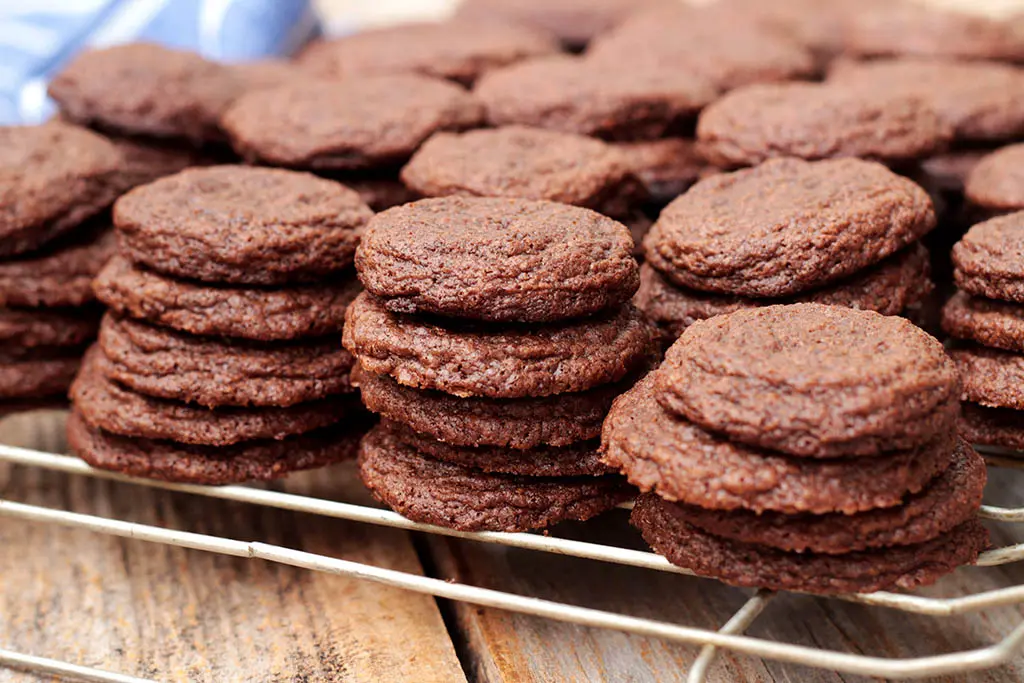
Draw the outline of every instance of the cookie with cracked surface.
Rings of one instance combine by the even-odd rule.
[[[355,257],[361,282],[387,310],[397,313],[431,313],[443,316],[497,322],[548,322],[590,315],[628,301],[638,287],[638,267],[631,254],[633,242],[626,226],[590,210],[555,203],[520,199],[475,197],[445,197],[418,201],[377,214],[368,224]]]
[[[528,477],[506,474],[490,473],[430,458],[399,440],[385,428],[377,426],[364,437],[359,452],[359,468],[362,481],[377,499],[411,520],[466,531],[494,531],[515,532],[546,528],[560,521],[589,519],[632,497],[634,491],[617,476],[555,477]]]
[[[942,327],[948,334],[959,339],[970,340],[982,345],[1015,352],[1024,353],[1024,306],[980,297],[974,297],[960,290],[946,302],[942,312]]]
[[[950,354],[960,375],[963,384],[962,395],[963,400],[973,402],[989,408],[1010,408],[1024,411],[1024,355],[974,345],[951,350]]]
[[[973,226],[953,248],[954,279],[958,287],[974,295],[991,299],[1024,303],[1024,211],[993,218]]]
[[[1024,451],[1024,411],[1007,408],[992,408],[969,402],[963,402],[959,428],[962,437],[973,444],[1004,448],[1017,451]]]
[[[684,192],[699,179],[707,169],[708,164],[698,152],[695,140],[683,138],[664,138],[657,140],[653,140],[617,143],[613,146],[622,152],[631,171],[639,180],[650,203],[657,204],[666,204]]]
[[[473,127],[481,121],[483,113],[480,103],[457,84],[408,73],[404,75],[356,77],[335,82],[306,79],[275,88],[253,91],[239,98],[222,117],[222,124],[236,152],[249,162],[288,167],[324,170],[344,170],[376,168],[401,164],[433,133],[444,130],[460,130]]]
[[[973,563],[989,543],[988,533],[978,520],[970,520],[935,538],[918,544],[846,553],[839,555],[787,552],[760,545],[729,540],[701,530],[688,523],[673,504],[650,494],[638,499],[630,519],[654,550],[676,565],[690,569],[699,575],[718,579],[730,585],[745,586],[823,594],[860,593],[899,589],[907,590],[930,584],[962,565]]]
[[[362,367],[370,373],[390,375],[400,384],[421,389],[432,389],[462,397],[512,398],[539,397],[586,390],[622,379],[648,361],[656,344],[656,332],[643,315],[629,304],[600,315],[578,321],[540,326],[486,325],[454,320],[439,320],[389,313],[380,301],[364,291],[347,310],[343,345],[356,356]]]
[[[603,427],[602,444],[604,462],[623,471],[632,484],[644,491],[656,491],[661,497],[710,509],[730,510],[745,509],[760,513],[772,511],[788,514],[852,513],[900,505],[906,495],[921,491],[932,479],[948,467],[956,436],[952,427],[929,443],[910,450],[893,452],[877,457],[815,459],[794,457],[744,445],[713,434],[692,423],[665,410],[657,401],[657,370],[615,401]]]
[[[90,308],[64,310],[0,308],[0,341],[3,351],[47,347],[69,348],[81,346],[95,338],[99,325],[101,310]]]
[[[706,178],[666,207],[645,239],[644,248],[648,262],[676,284],[696,290],[752,297],[783,297],[818,288],[872,266],[914,242],[936,226],[936,217],[929,194],[912,182],[876,163],[852,158],[811,162],[795,159],[777,159],[754,168]]]
[[[200,336],[223,336],[262,341],[282,341],[319,337],[342,332],[346,308],[362,289],[352,271],[346,271],[317,284],[287,286],[270,289],[240,286],[212,286],[168,277],[139,266],[118,255],[111,259],[92,282],[97,298],[117,314]]]
[[[354,361],[350,353],[341,348],[334,337],[272,344],[198,337],[126,319],[119,319],[108,313],[100,328],[99,346],[108,361],[105,370],[107,377],[139,393],[155,398],[171,399],[213,408],[224,406],[269,406],[284,407],[352,391],[349,375]]]
[[[113,231],[104,222],[94,227],[85,227],[63,239],[58,240],[43,250],[0,261],[0,307],[9,306],[32,308],[79,307],[94,301],[95,297],[92,288],[92,280],[116,250],[116,239]]]
[[[967,177],[965,185],[965,196],[974,205],[990,212],[1006,213],[1024,209],[1024,172],[1020,171],[1024,163],[1024,144],[1012,144],[994,151],[986,155],[976,164]]]
[[[135,189],[120,198],[114,206],[114,222],[119,232],[121,253],[130,260],[168,275],[210,282],[265,285],[318,280],[351,266],[361,229],[373,214],[356,193],[340,184],[305,173],[284,170],[238,166],[215,166],[187,170]]]

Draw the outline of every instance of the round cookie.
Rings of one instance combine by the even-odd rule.
[[[172,49],[149,43],[133,43],[82,52],[49,83],[48,93],[58,103],[63,117],[81,124],[127,135],[184,138],[198,144],[221,139],[217,119],[241,90],[240,83],[232,76],[229,68],[207,60],[193,52]]]
[[[80,365],[81,353],[46,349],[32,351],[19,358],[0,358],[0,400],[49,398],[55,396],[63,396],[74,379]]]
[[[466,91],[452,83],[410,74],[406,75],[359,77],[329,83],[308,78],[276,88],[253,91],[239,98],[224,115],[221,122],[236,152],[249,162],[280,166],[335,170],[378,168],[402,163],[433,133],[443,130],[459,130],[476,126],[482,118],[481,105]]]
[[[988,220],[973,226],[953,248],[954,279],[958,287],[974,295],[993,299],[1024,303],[1024,211]]]
[[[0,308],[0,340],[3,350],[24,348],[31,349],[42,347],[78,347],[94,339],[99,325],[99,311],[89,308],[78,310],[45,310]]]
[[[4,257],[33,250],[70,230],[111,204],[123,189],[122,157],[115,147],[98,135],[75,126],[54,122],[39,126],[0,126],[0,187],[4,188],[0,202],[0,256]]]
[[[731,510],[742,508],[756,512],[774,511],[786,514],[854,513],[900,505],[906,494],[920,491],[949,465],[956,431],[951,428],[931,442],[912,450],[894,452],[881,457],[848,459],[818,459],[796,458],[743,445],[713,434],[663,409],[655,398],[657,370],[615,401],[605,423],[602,439],[603,461],[621,470],[633,484],[643,491],[655,490],[661,497],[710,509]]]
[[[932,540],[918,544],[834,555],[810,553],[791,553],[757,545],[727,540],[702,531],[688,524],[672,504],[653,495],[639,498],[630,519],[654,550],[676,565],[690,569],[697,575],[716,578],[730,585],[745,586],[823,594],[865,593],[883,590],[907,590],[930,584],[962,565],[973,563],[989,543],[988,533],[978,520],[971,520]]]
[[[97,298],[119,315],[202,336],[223,336],[264,341],[296,340],[340,333],[344,325],[345,310],[362,288],[349,271],[342,277],[315,284],[269,289],[250,287],[211,286],[170,278],[134,265],[119,254],[111,259],[98,275],[93,284]]]
[[[650,202],[658,205],[667,203],[683,193],[708,170],[707,164],[698,152],[695,141],[682,138],[665,138],[656,140],[617,143],[615,146],[623,155],[629,168],[640,182]]]
[[[589,315],[628,301],[639,284],[638,267],[632,256],[632,239],[626,227],[591,210],[549,202],[504,198],[450,197],[418,201],[377,214],[365,229],[355,258],[361,281],[386,309],[398,313],[428,313],[496,322],[548,322]]]
[[[973,444],[1004,448],[1019,451],[1024,450],[1024,411],[1005,408],[991,408],[964,401],[959,426],[962,437]]]
[[[518,124],[610,139],[648,139],[660,137],[689,119],[714,98],[715,92],[703,79],[685,71],[665,66],[637,70],[604,65],[569,56],[557,56],[530,60],[488,73],[477,83],[474,93],[485,107],[488,121],[495,126]]]
[[[119,319],[108,314],[100,327],[99,346],[109,362],[104,368],[108,377],[145,396],[183,401],[211,408],[223,406],[268,406],[285,407],[351,391],[350,374],[353,358],[333,337],[272,345],[233,340],[196,337],[126,319]]]
[[[992,408],[1010,408],[1024,411],[1024,356],[1015,353],[975,346],[967,348],[957,348],[950,351],[950,355],[955,363],[963,384],[962,399]]]
[[[702,153],[710,163],[726,168],[758,165],[769,159],[781,157],[796,157],[810,160],[843,157],[860,157],[893,163],[917,159],[942,150],[952,137],[952,129],[927,102],[916,96],[887,90],[836,83],[785,83],[748,86],[730,93],[713,103],[702,112],[696,129]]]
[[[929,274],[929,252],[921,244],[916,243],[874,266],[825,288],[802,293],[789,299],[755,299],[719,294],[710,294],[675,286],[649,264],[644,264],[640,270],[640,285],[633,303],[662,329],[670,342],[679,337],[685,329],[697,321],[746,309],[776,304],[805,302],[875,311],[884,315],[897,315],[923,300],[934,289]]]
[[[412,521],[468,531],[492,531],[515,532],[545,528],[564,520],[586,520],[631,498],[634,492],[618,477],[526,477],[485,472],[429,458],[399,440],[385,428],[377,426],[368,433],[360,445],[359,466],[361,478],[377,499]]]
[[[781,297],[820,287],[863,270],[912,243],[935,227],[936,217],[929,196],[919,186],[876,163],[854,159],[808,162],[797,159],[772,160],[754,168],[704,179],[664,209],[644,242],[647,260],[676,284],[696,290],[752,297]]]
[[[1020,170],[1024,160],[1024,144],[1016,144],[1003,147],[988,154],[981,158],[968,175],[965,185],[965,196],[973,205],[991,213],[1005,213],[1024,209],[1024,173]]]
[[[370,373],[390,375],[401,384],[422,389],[433,389],[460,397],[523,398],[582,391],[619,380],[648,361],[656,344],[654,327],[630,304],[596,317],[567,323],[533,327],[482,327],[460,321],[445,327],[426,319],[389,313],[379,300],[364,292],[349,307],[343,338],[344,346],[356,356],[362,367]]]
[[[948,300],[943,309],[942,316],[942,328],[953,337],[974,341],[982,345],[1017,352],[1024,352],[1024,308],[1020,305],[971,296],[960,290]]]
[[[67,433],[70,450],[91,466],[130,476],[185,484],[221,485],[278,479],[294,471],[317,468],[354,458],[357,454],[359,441],[365,427],[348,425],[328,428],[278,441],[251,441],[228,446],[209,447],[146,439],[137,439],[110,434],[90,428],[76,411],[72,411],[68,419]]]
[[[88,228],[66,240],[60,241],[47,250],[0,262],[0,307],[9,306],[37,308],[42,307],[78,307],[92,302],[95,298],[92,288],[92,280],[116,250],[115,233],[104,226],[96,228]]]
[[[169,275],[205,281],[264,285],[316,280],[351,266],[361,229],[373,214],[356,193],[335,182],[293,171],[239,166],[216,166],[187,170],[135,189],[120,198],[114,208],[114,221],[120,235],[120,253],[132,261]]]
[[[606,215],[620,216],[626,213],[639,191],[625,158],[614,148],[596,139],[574,134],[520,126],[509,126],[496,129],[482,129],[459,133],[438,133],[425,143],[402,170],[401,177],[406,186],[424,197],[463,196],[506,197],[552,201],[594,209]]]

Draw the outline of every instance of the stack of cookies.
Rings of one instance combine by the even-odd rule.
[[[797,159],[776,159],[753,168],[706,178],[666,207],[644,241],[646,262],[641,269],[641,285],[634,302],[663,330],[665,342],[671,343],[693,322],[741,309],[794,301],[805,301],[877,311],[887,315],[899,314],[918,305],[930,291],[928,253],[917,241],[935,226],[936,219],[930,198],[919,186],[878,164],[853,158],[810,162]]]
[[[550,202],[500,198],[448,197],[422,200],[380,213],[371,220],[358,249],[355,266],[366,289],[349,308],[343,342],[359,361],[357,380],[365,405],[385,418],[363,441],[360,454],[360,476],[377,498],[412,520],[465,530],[519,531],[546,527],[562,520],[589,518],[632,496],[630,488],[598,461],[596,438],[610,403],[649,364],[655,334],[640,312],[627,302],[637,287],[637,266],[630,253],[632,242],[624,225],[586,209]]]
[[[615,402],[604,426],[604,461],[621,469],[642,491],[631,519],[654,549],[673,563],[735,585],[824,593],[864,592],[921,586],[974,559],[987,545],[987,532],[976,518],[986,478],[984,462],[957,433],[959,383],[955,367],[940,343],[902,318],[817,304],[794,304],[739,311],[694,324],[668,352],[665,363]]]
[[[58,122],[42,126],[0,128],[0,333],[0,412],[61,400],[76,373],[84,348],[95,338],[99,315],[89,282],[113,251],[114,244],[108,222],[101,214],[122,191],[124,182],[122,156],[108,141],[86,130]]]
[[[238,166],[215,166],[187,170],[134,189],[116,202],[113,219],[119,235],[119,250],[94,283],[96,294],[111,309],[102,321],[98,344],[90,351],[72,390],[73,411],[67,428],[71,449],[91,465],[128,474],[181,482],[215,484],[275,478],[290,472],[353,457],[367,420],[349,381],[354,358],[337,344],[346,309],[359,289],[351,267],[360,230],[373,214],[351,189],[305,173]]]

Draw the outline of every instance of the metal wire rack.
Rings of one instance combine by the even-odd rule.
[[[703,647],[687,676],[691,683],[703,682],[720,648],[752,656],[852,674],[891,678],[918,678],[998,667],[1017,654],[1024,639],[1024,620],[990,646],[952,653],[904,659],[879,657],[821,649],[743,635],[776,594],[766,591],[758,591],[717,631],[588,608],[363,564],[278,546],[174,530],[0,499],[0,516],[31,522],[50,523],[109,535],[270,562],[371,581],[432,596],[598,628],[605,628]],[[649,552],[530,533],[468,533],[414,522],[386,510],[244,486],[200,487],[131,478],[94,469],[74,457],[0,445],[0,462],[122,482],[219,499],[470,540],[678,574],[690,573]],[[1024,584],[948,598],[882,592],[870,594],[842,595],[831,598],[923,615],[943,617],[1024,603]],[[0,666],[75,680],[121,683],[146,683],[144,679],[0,649]],[[978,560],[979,566],[996,566],[1024,560],[1024,543],[985,551]],[[1024,507],[1012,508],[985,505],[980,516],[995,523],[1012,524],[1024,522]],[[986,452],[991,466],[1024,468],[1024,461],[1008,458],[1004,452]]]

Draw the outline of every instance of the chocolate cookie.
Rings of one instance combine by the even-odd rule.
[[[1021,170],[1024,159],[1024,144],[1014,144],[999,149],[983,157],[975,166],[968,176],[965,186],[965,196],[973,205],[992,212],[1004,213],[1024,209],[1024,174]]]
[[[45,349],[30,351],[20,358],[0,358],[0,400],[46,398],[65,394],[74,379],[80,365],[81,355],[80,351],[66,351]]]
[[[917,243],[886,259],[879,264],[822,289],[808,291],[787,299],[754,299],[736,296],[705,293],[675,286],[649,264],[640,267],[640,286],[633,303],[663,330],[670,341],[674,341],[688,327],[697,321],[746,309],[768,305],[807,302],[873,311],[886,315],[898,315],[908,308],[923,301],[934,288],[929,276],[929,252]]]
[[[277,479],[295,471],[316,468],[351,459],[357,454],[359,440],[365,427],[348,425],[333,427],[277,441],[251,441],[228,446],[209,447],[119,436],[90,428],[77,412],[72,411],[67,424],[67,437],[71,451],[92,466],[130,476],[187,484],[220,485]]]
[[[199,144],[219,139],[218,117],[240,91],[240,84],[232,76],[229,68],[209,61],[195,53],[144,43],[135,43],[84,51],[50,82],[47,93],[58,103],[63,117],[81,124],[128,135],[184,138]]]
[[[196,337],[126,319],[120,319],[108,314],[100,327],[99,345],[109,362],[107,369],[108,377],[144,395],[193,403],[212,408],[222,406],[270,406],[285,407],[353,390],[348,377],[354,360],[333,337],[272,345],[265,343],[255,344],[245,341]]]
[[[614,146],[622,152],[631,171],[639,179],[650,202],[656,204],[664,204],[674,199],[696,182],[707,169],[707,162],[699,155],[695,141],[682,138],[665,138],[656,140],[619,143]]]
[[[5,351],[21,348],[56,347],[64,348],[81,346],[95,338],[99,324],[100,311],[90,308],[75,310],[18,309],[0,308],[0,350]]]
[[[648,361],[656,342],[653,326],[630,304],[596,317],[574,322],[533,327],[477,325],[460,321],[445,321],[444,326],[431,320],[389,313],[379,300],[364,292],[349,307],[343,338],[344,346],[352,352],[369,373],[390,375],[401,384],[422,389],[433,389],[463,397],[513,398],[538,397],[585,390],[621,379]]]
[[[368,433],[360,445],[359,464],[361,478],[377,499],[411,520],[466,531],[494,531],[515,532],[544,528],[565,520],[586,520],[632,497],[633,491],[617,476],[591,477],[526,477],[485,472],[429,458],[402,442],[385,428],[378,426]]]
[[[861,157],[892,163],[917,159],[942,150],[952,138],[953,130],[926,101],[912,94],[842,83],[785,83],[747,86],[722,97],[702,112],[696,130],[702,153],[710,163],[724,167],[755,166],[770,158],[795,157],[811,160],[844,157]]]
[[[1024,211],[999,217],[974,225],[953,248],[954,279],[960,288],[974,295],[989,298],[1024,303]]]
[[[917,544],[834,555],[811,553],[786,552],[759,545],[727,540],[702,531],[686,522],[674,505],[652,494],[639,498],[630,519],[653,549],[678,566],[688,568],[698,575],[716,578],[731,585],[824,594],[863,593],[885,590],[907,590],[930,584],[962,565],[973,563],[989,543],[988,533],[978,520],[971,520],[932,540]]]
[[[910,244],[935,227],[936,217],[929,196],[919,186],[876,163],[854,159],[808,162],[797,159],[779,159],[751,169],[706,178],[665,208],[644,243],[648,262],[676,284],[697,290],[752,297],[782,297],[817,288],[865,269]]]
[[[962,395],[963,400],[980,404],[987,407],[1024,410],[1024,355],[977,346],[950,350],[950,355],[955,363],[963,384]]]
[[[213,156],[173,141],[162,141],[158,139],[113,136],[108,138],[121,154],[123,160],[122,175],[126,189],[149,183],[160,178],[177,173],[189,167],[210,165],[214,163]]]
[[[702,79],[687,71],[666,66],[641,69],[618,68],[568,56],[557,56],[531,60],[487,73],[477,84],[474,93],[485,106],[489,122],[494,125],[519,124],[611,139],[648,139],[660,137],[689,118],[715,98],[715,91]]]
[[[360,77],[334,82],[303,80],[276,88],[253,91],[239,98],[223,116],[222,123],[236,152],[248,161],[290,167],[343,170],[381,167],[403,163],[432,133],[442,130],[459,130],[476,126],[482,118],[482,106],[468,93],[453,83],[410,74],[406,75]]]
[[[961,291],[953,295],[944,306],[942,314],[942,328],[953,337],[974,341],[985,346],[1024,353],[1024,308],[1020,305],[971,296]]]
[[[104,225],[87,228],[53,244],[45,250],[0,262],[0,306],[43,307],[78,307],[93,301],[92,280],[115,251],[116,241],[114,233]]]
[[[40,126],[12,126],[0,128],[0,185],[5,189],[0,204],[0,256],[8,256],[32,250],[67,232],[111,204],[123,189],[122,158],[116,148],[103,138],[89,131],[70,125],[55,122]]]
[[[602,438],[603,461],[621,470],[633,484],[643,491],[654,490],[664,498],[710,509],[731,510],[742,508],[756,512],[774,511],[786,514],[839,512],[847,514],[900,505],[906,494],[921,491],[927,483],[949,466],[956,430],[949,429],[930,443],[911,450],[894,452],[880,457],[824,459],[797,458],[742,445],[713,434],[663,409],[656,399],[656,378],[660,371],[655,371],[615,402],[605,422]]]
[[[347,271],[318,284],[300,285],[270,289],[250,287],[211,286],[170,278],[134,265],[122,256],[115,256],[100,272],[93,284],[97,298],[118,314],[201,336],[224,336],[263,341],[295,340],[340,333],[344,325],[345,309],[362,289],[353,274]]]
[[[131,260],[168,275],[221,283],[268,284],[318,280],[351,265],[361,228],[373,214],[356,193],[339,184],[306,173],[234,165],[190,169],[133,190],[116,201],[113,218],[121,237],[121,253]]]
[[[631,254],[632,239],[624,225],[590,210],[549,202],[500,198],[452,197],[423,200],[377,214],[366,228],[355,259],[361,282],[387,310],[398,313],[428,313],[496,322],[548,322],[589,315],[628,301],[639,284],[638,267]]]
[[[991,408],[964,401],[959,426],[962,437],[973,444],[1017,450],[1024,450],[1024,411],[1005,408]]]
[[[506,197],[552,201],[594,209],[606,215],[621,216],[627,213],[639,191],[624,155],[604,142],[585,136],[520,126],[508,126],[503,128],[474,130],[459,134],[438,133],[425,143],[402,170],[401,177],[406,185],[424,197],[460,196]]]

